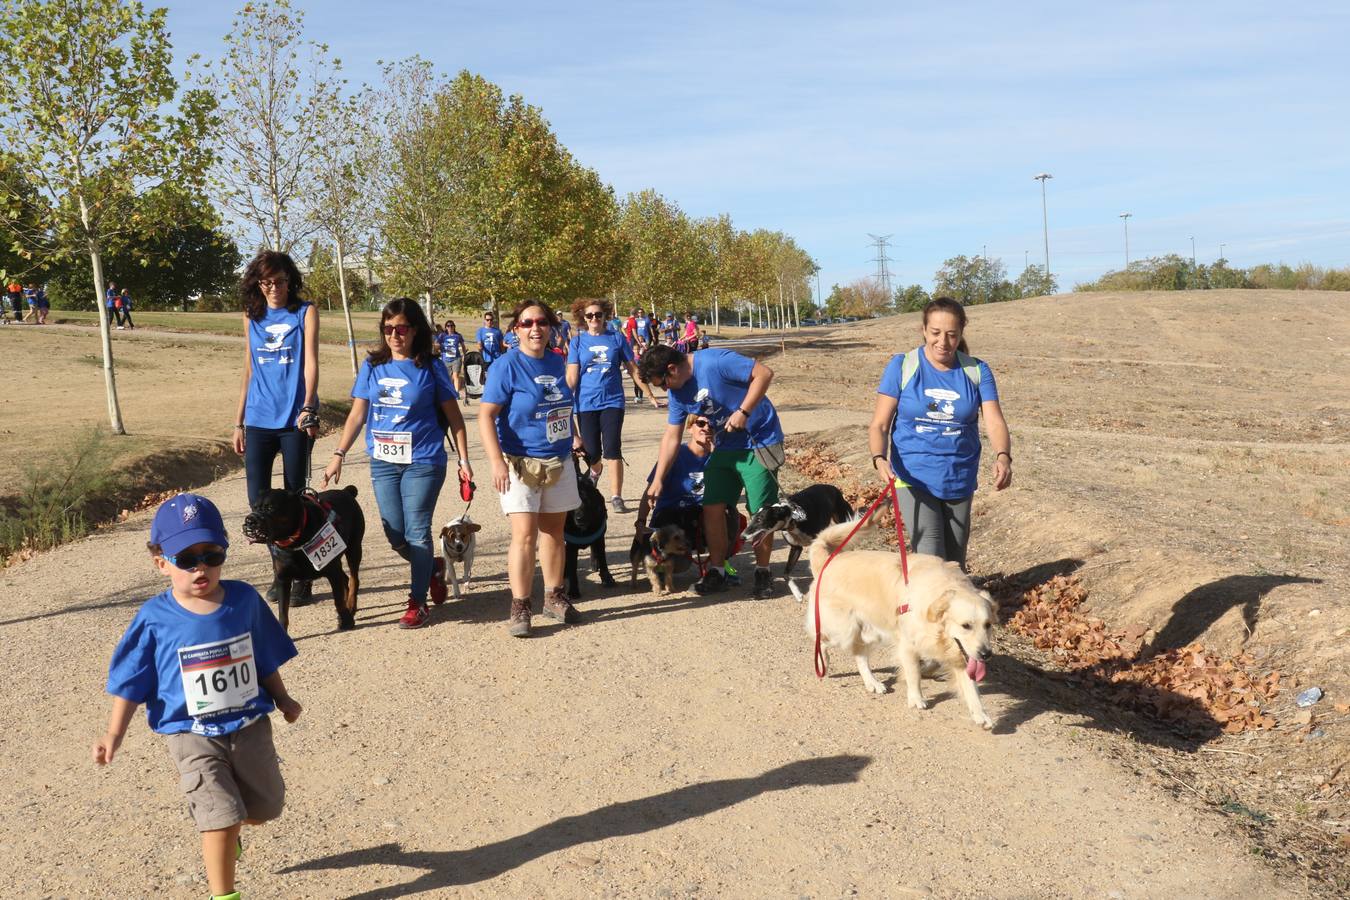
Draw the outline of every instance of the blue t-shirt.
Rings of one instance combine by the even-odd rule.
[[[503,339],[504,351],[519,347],[519,338],[514,329],[505,334]]]
[[[303,301],[294,313],[285,307],[275,308],[267,307],[261,320],[248,319],[248,338],[250,349],[251,371],[245,409],[244,424],[261,428],[284,429],[293,427],[304,402],[304,322],[309,303]]]
[[[444,365],[431,365],[421,368],[412,360],[392,360],[373,367],[368,359],[362,364],[351,392],[352,397],[370,401],[366,425],[366,445],[368,454],[375,459],[374,434],[411,434],[411,463],[425,463],[443,467],[447,465],[447,455],[444,444],[445,435],[437,416],[436,409],[443,401],[459,398]]]
[[[117,291],[110,288],[105,293],[105,306],[110,309],[114,307],[114,299],[119,295]]]
[[[480,345],[485,362],[490,362],[495,360],[505,352],[503,332],[499,328],[483,326],[478,329],[476,338]]]
[[[651,343],[652,335],[652,324],[650,319],[645,316],[639,316],[636,321],[636,333],[644,342]]]
[[[125,310],[130,310],[132,307],[132,297],[128,292],[121,295],[122,307]]]
[[[686,508],[701,506],[703,502],[704,488],[704,475],[709,456],[700,457],[685,444],[681,444],[676,456],[664,480],[662,490],[655,503],[653,512],[673,507]],[[646,479],[649,485],[653,480],[656,470],[655,465]]]
[[[577,411],[592,411],[610,408],[625,408],[626,396],[622,378],[626,363],[634,363],[632,350],[627,341],[618,334],[607,331],[599,335],[584,333],[573,338],[568,346],[567,365],[577,364],[580,368],[577,402]]]
[[[960,367],[942,372],[931,365],[921,347],[911,352],[918,354],[919,366],[902,392],[900,388],[903,353],[893,356],[883,374],[877,392],[898,399],[897,411],[892,432],[892,467],[898,477],[908,484],[917,486],[938,499],[951,500],[972,496],[976,489],[981,449],[978,430],[978,415],[982,402],[999,399],[996,384],[991,371],[983,361],[978,361],[980,381],[977,387]]]
[[[541,360],[524,352],[518,351],[507,355],[489,369],[481,401],[502,406],[497,422],[497,432],[503,453],[537,458],[566,456],[572,443],[571,419],[573,395],[565,380],[565,362],[562,356],[547,350]]]
[[[462,335],[458,333],[446,333],[442,331],[436,337],[436,342],[441,351],[441,360],[448,365],[454,364],[463,356],[465,343]]]
[[[762,398],[750,415],[745,430],[738,432],[723,432],[726,422],[744,402],[755,361],[729,350],[711,349],[699,352],[689,357],[692,367],[692,375],[680,388],[668,390],[669,408],[668,423],[681,424],[690,416],[700,415],[708,418],[717,437],[716,449],[721,450],[741,450],[781,443],[784,437],[776,410],[767,397]]]
[[[564,350],[567,348],[571,334],[571,324],[563,317],[558,326],[553,329],[553,337],[554,345]]]
[[[194,613],[181,606],[167,589],[142,605],[113,652],[106,688],[107,693],[145,706],[150,729],[161,734],[191,732],[212,737],[228,734],[271,712],[276,706],[262,683],[299,652],[255,588],[242,581],[221,581],[224,597],[218,610],[206,615]],[[189,711],[185,682],[189,682],[194,708],[211,710],[195,717]]]

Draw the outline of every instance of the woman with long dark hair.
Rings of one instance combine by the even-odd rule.
[[[473,478],[468,456],[466,428],[448,371],[433,355],[433,331],[421,306],[410,298],[392,299],[382,310],[379,332],[380,345],[364,360],[352,390],[352,408],[323,478],[324,485],[340,480],[344,458],[364,426],[372,483],[385,534],[391,546],[410,566],[410,587],[407,608],[398,625],[403,628],[420,628],[428,622],[427,593],[437,605],[446,599],[446,588],[433,553],[431,523],[439,493],[445,479],[448,461],[444,440],[447,426],[452,434],[462,477]]]
[[[512,595],[509,616],[509,634],[521,638],[531,635],[532,587],[536,556],[542,569],[545,594],[542,610],[545,615],[570,625],[581,618],[569,601],[564,580],[564,523],[567,513],[581,504],[572,453],[574,394],[567,384],[564,358],[550,350],[552,329],[557,320],[551,308],[543,301],[529,300],[519,303],[511,315],[511,328],[519,338],[519,348],[494,362],[482,396],[478,418],[482,445],[493,472],[493,484],[500,495],[502,509],[511,523],[511,541],[508,554],[508,574]]]
[[[981,453],[978,420],[983,415],[990,444],[995,452],[993,479],[995,490],[1004,490],[1012,481],[1011,435],[1001,409],[994,375],[986,363],[969,355],[964,336],[967,320],[965,308],[953,298],[939,296],[924,306],[921,324],[922,344],[909,352],[893,356],[881,378],[868,437],[875,469],[885,485],[894,482],[912,551],[935,555],[965,567],[970,527],[971,502],[976,489]]]
[[[244,457],[248,501],[252,508],[270,487],[274,462],[279,453],[283,462],[283,483],[286,490],[299,490],[305,486],[313,441],[318,429],[319,321],[316,307],[299,297],[304,284],[300,272],[288,254],[263,250],[247,266],[240,286],[245,340],[245,361],[233,433],[233,450]],[[296,600],[308,599],[310,582],[299,582]],[[277,584],[267,594],[275,601]]]

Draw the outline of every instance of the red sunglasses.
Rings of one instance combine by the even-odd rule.
[[[405,337],[413,330],[413,326],[405,324],[399,324],[395,325],[384,325],[382,328],[383,334],[387,336],[392,334],[396,334],[401,337]]]
[[[516,321],[515,327],[528,329],[537,325],[541,327],[548,327],[551,323],[547,318],[543,317],[537,318],[521,318]]]

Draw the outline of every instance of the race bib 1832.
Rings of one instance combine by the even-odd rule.
[[[330,521],[325,524],[312,539],[302,546],[302,550],[316,571],[322,571],[327,564],[346,550],[345,542]]]
[[[251,634],[246,633],[227,639],[178,649],[182,684],[188,713],[194,717],[206,716],[243,707],[258,696],[258,681]]]

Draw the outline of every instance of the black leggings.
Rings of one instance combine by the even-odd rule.
[[[245,462],[247,493],[250,507],[255,507],[264,493],[271,488],[273,465],[279,452],[283,460],[283,483],[286,490],[299,490],[305,486],[306,468],[309,464],[312,441],[307,434],[295,428],[272,429],[247,426],[245,430]]]

